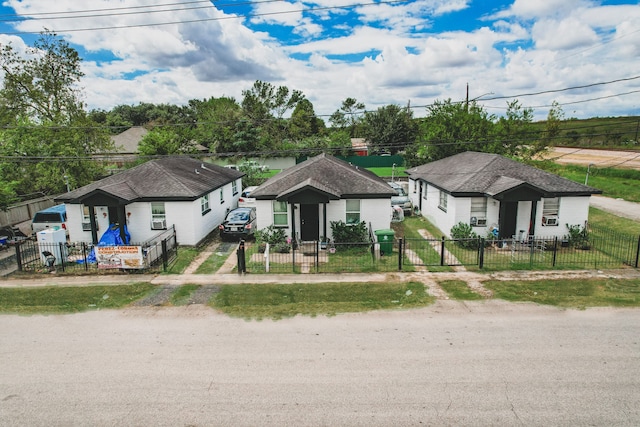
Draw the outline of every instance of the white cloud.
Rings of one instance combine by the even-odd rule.
[[[574,18],[570,18],[559,21],[553,20],[542,20],[535,23],[532,30],[533,39],[537,47],[543,49],[564,50],[590,46],[599,42],[599,38],[593,29],[587,25]]]
[[[544,18],[561,16],[565,16],[573,11],[577,9],[592,6],[593,2],[585,0],[544,0],[540,1],[530,0],[515,0],[511,7],[504,11],[495,14],[491,19],[510,17],[514,17],[527,20]]]
[[[606,6],[587,0],[515,0],[508,8],[489,17],[489,10],[478,16],[481,26],[470,22],[456,27],[456,18],[469,15],[480,4],[465,0],[423,0],[347,8],[340,7],[354,2],[347,0],[316,0],[312,3],[290,2],[254,3],[257,18],[232,17],[213,6],[203,9],[177,11],[167,14],[140,14],[57,21],[56,26],[63,29],[128,26],[132,28],[61,33],[71,44],[85,53],[83,86],[89,106],[109,109],[118,104],[145,102],[182,104],[193,98],[228,96],[240,99],[242,90],[249,89],[256,79],[302,91],[313,103],[318,114],[332,114],[346,97],[354,97],[372,109],[391,103],[425,105],[439,99],[463,100],[468,82],[471,98],[491,91],[497,95],[511,95],[626,77],[635,74],[637,58],[640,54],[640,8],[634,5]],[[78,10],[78,0],[5,0],[21,14]],[[606,101],[574,105],[568,115],[605,115],[609,104],[618,111],[640,114],[638,104],[627,96]],[[626,91],[632,83],[580,92],[522,98],[524,105],[545,105],[556,99],[564,102]],[[149,4],[148,0],[85,0],[81,9],[128,7]],[[41,30],[45,22],[35,19],[18,24],[19,30]],[[19,37],[2,35],[0,44],[12,38],[15,46],[26,47]],[[506,104],[502,101],[487,102],[499,114]],[[138,25],[169,21],[182,23],[147,27]],[[298,12],[298,8],[339,7],[332,9]],[[423,107],[415,111],[416,116],[425,115]],[[547,108],[537,113],[544,119]]]
[[[254,16],[250,19],[255,23],[266,23],[276,25],[283,25],[293,27],[297,25],[302,20],[303,16],[302,10],[306,7],[302,3],[298,2],[294,3],[290,3],[285,1],[277,1],[279,2],[263,3],[255,3],[253,12]]]

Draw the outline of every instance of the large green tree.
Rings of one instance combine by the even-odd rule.
[[[313,105],[308,99],[302,99],[296,106],[292,113],[289,123],[289,131],[290,137],[294,140],[299,140],[310,137],[318,136],[324,133],[325,124],[323,120],[316,116]]]
[[[493,134],[493,117],[488,115],[485,110],[474,101],[468,104],[453,102],[449,99],[444,101],[437,100],[427,108],[427,115],[420,123],[419,139],[407,159],[410,164],[420,164],[441,159],[465,151],[484,151]]]
[[[366,112],[363,121],[363,134],[366,139],[369,146],[376,152],[388,152],[395,154],[414,144],[417,134],[417,127],[413,119],[411,110],[391,104],[380,108],[373,112]]]
[[[276,86],[270,83],[257,80],[251,89],[242,91],[243,98],[241,104],[244,116],[255,128],[260,129],[259,146],[260,151],[269,151],[276,150],[282,142],[290,138],[288,126],[289,122],[284,117],[287,112],[294,109],[305,98],[302,92],[298,90],[291,90],[285,86]]]
[[[532,124],[533,116],[533,109],[529,108],[523,107],[518,100],[507,102],[507,108],[506,113],[495,122],[494,137],[482,150],[493,153],[528,158],[537,151],[530,148],[538,145],[537,139],[538,134]]]
[[[34,43],[24,56],[10,44],[0,45],[0,66],[4,73],[0,95],[0,117],[4,126],[0,133],[0,167],[3,183],[2,192],[13,191],[14,197],[37,193],[53,194],[65,191],[68,185],[74,187],[86,184],[102,174],[102,169],[90,158],[91,154],[108,152],[113,146],[107,133],[88,117],[85,111],[79,84],[83,74],[80,68],[80,58],[77,52],[65,41],[54,34],[45,31]]]
[[[229,153],[241,150],[236,143],[236,135],[239,123],[242,119],[242,111],[240,106],[233,98],[227,97],[216,98],[212,97],[204,100],[190,100],[189,105],[195,114],[197,124],[195,137],[198,142],[204,146],[208,147],[210,152],[221,153]]]
[[[195,147],[192,139],[187,137],[179,131],[179,128],[173,127],[165,127],[159,126],[151,129],[143,138],[138,147],[139,154],[150,156],[157,155],[167,155],[195,153]]]
[[[348,130],[350,138],[362,137],[361,132],[361,126],[362,118],[365,108],[365,104],[356,100],[355,98],[347,97],[342,103],[339,109],[337,110],[330,116],[329,121],[334,129],[339,130]]]

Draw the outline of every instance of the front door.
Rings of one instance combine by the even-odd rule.
[[[501,202],[500,208],[499,229],[499,234],[501,238],[509,238],[513,237],[516,233],[517,210],[518,206],[518,201],[514,202]]]
[[[116,206],[108,206],[108,210],[109,224],[117,224],[119,223],[118,216],[118,207]]]
[[[319,240],[319,212],[318,205],[306,204],[301,204],[300,207],[301,236],[300,237],[302,241],[314,241]]]

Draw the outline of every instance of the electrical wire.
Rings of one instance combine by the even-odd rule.
[[[137,28],[170,25],[195,23],[241,19],[265,16],[280,15],[304,12],[310,12],[330,10],[352,9],[357,7],[376,6],[383,4],[393,4],[410,2],[412,0],[383,0],[378,2],[356,3],[347,5],[335,6],[323,6],[302,8],[273,12],[254,13],[227,15],[220,17],[213,17],[174,21],[153,23],[97,27],[65,29],[50,29],[55,33],[65,33],[89,31]],[[1,32],[0,34],[11,35],[16,35],[39,34],[41,31],[18,31],[16,32]]]

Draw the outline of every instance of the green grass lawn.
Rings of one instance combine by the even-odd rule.
[[[332,316],[339,313],[356,312],[385,309],[405,309],[425,306],[434,302],[434,298],[428,295],[423,284],[418,282],[398,283],[375,283],[370,283],[274,284],[250,284],[239,286],[223,286],[220,292],[211,303],[213,307],[231,316],[249,319],[279,319],[298,315],[313,316]]]
[[[0,288],[0,312],[18,314],[47,314],[72,313],[102,309],[123,307],[151,292],[155,287],[148,283],[137,283],[130,285],[75,287],[12,288]]]
[[[634,221],[630,219],[623,218],[599,209],[590,206],[589,213],[589,223],[595,226],[604,227],[609,229],[615,232],[629,235],[640,236],[640,222]]]
[[[640,171],[630,169],[610,168],[598,168],[592,167],[589,174],[588,185],[594,187],[603,191],[603,195],[612,198],[621,198],[628,201],[640,202]],[[587,170],[587,166],[558,164],[548,161],[539,161],[532,164],[541,169],[551,172],[578,183],[584,184]]]
[[[200,252],[200,249],[193,247],[180,247],[178,250],[178,255],[176,261],[171,264],[167,270],[166,274],[182,274],[189,265],[190,265]]]
[[[484,282],[484,286],[494,292],[494,297],[514,302],[531,302],[562,307],[583,309],[589,307],[609,306],[618,307],[640,307],[640,279],[631,280],[613,279],[592,279],[570,280],[564,279],[562,280],[516,281],[492,281]]]
[[[396,166],[395,168],[391,167],[377,167],[365,168],[380,177],[389,178],[393,177],[394,179],[400,177],[406,177],[406,174],[404,172],[406,168],[403,166]]]
[[[201,288],[201,285],[188,284],[190,285],[185,285],[178,287],[176,291],[171,294],[170,301],[171,305],[175,306],[179,306],[186,305],[189,301],[191,297],[194,292]]]
[[[481,295],[472,291],[468,286],[466,282],[459,280],[446,280],[438,283],[452,299],[461,300],[481,300],[485,298]]]
[[[213,274],[217,272],[222,266],[236,248],[236,245],[229,245],[229,249],[225,251],[217,250],[213,253],[196,269],[195,274]]]

